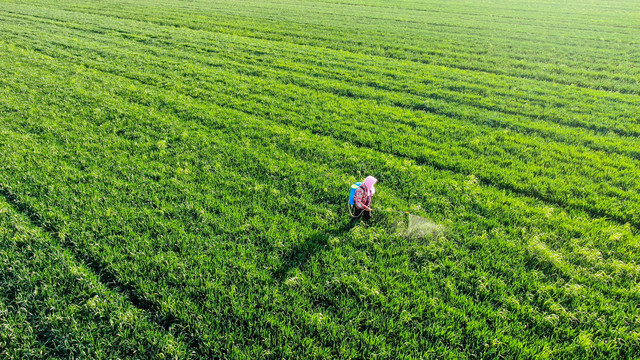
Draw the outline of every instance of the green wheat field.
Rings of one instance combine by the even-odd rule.
[[[636,0],[103,0],[0,0],[0,359],[631,359],[640,357],[640,6]],[[349,187],[369,174],[379,178],[372,206],[378,210],[369,222],[352,221],[347,208]],[[404,227],[416,216],[439,230],[413,237]]]

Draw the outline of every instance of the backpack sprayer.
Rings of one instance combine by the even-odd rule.
[[[357,182],[353,184],[352,184],[350,188],[350,195],[348,205],[349,203],[348,208],[350,215],[354,218],[359,218],[362,214],[361,212],[360,215],[356,216],[353,211],[355,206],[354,203],[354,198],[356,190],[364,183],[360,182]]]
[[[349,205],[354,205],[354,198],[356,190],[364,183],[360,182],[357,182],[352,185],[351,186],[350,190]]]

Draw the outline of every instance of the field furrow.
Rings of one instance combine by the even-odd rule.
[[[187,88],[187,92],[195,93],[211,101],[262,116],[284,120],[297,126],[311,127],[325,134],[336,134],[335,128],[347,125],[341,119],[350,118],[349,122],[357,122],[352,128],[360,127],[360,131],[373,131],[366,123],[372,121],[379,136],[381,130],[377,127],[389,121],[394,129],[382,130],[389,142],[396,143],[399,138],[410,146],[399,150],[387,144],[367,141],[368,135],[353,135],[354,129],[337,135],[340,139],[358,141],[364,146],[374,146],[379,150],[413,158],[438,167],[471,173],[471,167],[464,165],[463,159],[477,153],[494,159],[482,161],[489,165],[489,169],[475,174],[484,181],[566,206],[574,205],[591,211],[595,216],[610,216],[621,221],[637,224],[637,219],[633,218],[634,212],[628,213],[627,200],[635,201],[637,193],[632,189],[621,197],[628,185],[626,181],[603,188],[602,183],[582,186],[585,193],[568,195],[552,185],[559,175],[545,173],[544,167],[523,163],[501,163],[504,153],[483,154],[489,147],[486,143],[502,142],[505,138],[503,134],[491,135],[475,134],[467,125],[465,132],[470,134],[462,137],[455,128],[447,129],[440,125],[422,125],[420,129],[414,126],[417,116],[408,112],[398,115],[399,111],[359,100],[341,99],[342,109],[374,108],[377,114],[371,116],[360,109],[358,114],[347,110],[336,115],[331,123],[310,121],[306,118],[313,116],[313,109],[307,102],[298,109],[294,102],[283,109],[270,108],[265,112],[251,112],[252,104],[270,103],[270,98],[288,96],[291,101],[295,101],[291,94],[306,98],[311,97],[319,98],[308,90],[291,84],[284,84],[278,88],[272,87],[270,79],[257,79],[247,80],[242,75],[234,85],[227,78],[220,89],[219,79],[198,79],[196,90]],[[586,170],[584,161],[548,169],[555,171],[569,169],[581,178],[591,182],[605,175],[608,183],[614,178],[625,179],[616,175],[619,171],[627,173],[636,167],[631,159],[627,168],[621,161],[622,157],[616,157],[608,169],[603,167],[607,162],[606,156],[595,161],[599,166],[590,171]],[[506,138],[514,144],[520,142],[526,151],[517,148],[507,149],[510,153],[523,154],[528,161],[537,151],[547,152],[551,151],[558,152],[557,161],[573,159],[581,152],[585,158],[595,158],[597,153],[587,153],[577,148],[572,149],[566,146],[546,146],[522,136],[507,134]],[[157,73],[138,73],[134,70],[121,68],[105,69],[100,62],[87,62],[86,64],[155,85],[172,86],[172,80],[182,78],[171,71],[184,72],[183,68],[176,64],[177,70],[173,70],[169,64],[163,65]],[[448,153],[446,162],[440,161],[434,151],[452,141],[459,148],[466,147],[470,149],[458,155],[462,158],[458,161]],[[496,163],[513,169],[522,176],[514,177],[514,172],[505,172],[494,170]],[[238,102],[237,95],[242,88],[249,103]],[[236,98],[221,99],[222,92],[232,91]],[[320,100],[334,103],[338,97],[325,96]],[[416,132],[420,138],[404,136],[402,129],[407,133]],[[203,88],[215,94],[216,98],[212,98],[206,93],[202,93]],[[460,143],[461,138],[474,138],[467,144]],[[206,73],[206,69],[194,68],[198,74]],[[323,109],[327,106],[320,103],[317,108]],[[100,49],[101,56],[110,56]],[[153,74],[168,74],[161,78]],[[185,83],[173,85],[185,88]],[[435,133],[430,129],[439,129],[440,133]],[[145,58],[142,53],[135,58]],[[151,60],[143,63],[148,67]],[[223,71],[217,76],[225,76]],[[535,150],[536,146],[545,150]],[[401,118],[410,118],[409,122]],[[263,82],[265,87],[258,87]],[[501,172],[505,175],[494,175]]]
[[[625,55],[624,62],[629,65],[621,68],[619,62],[612,64],[615,68],[605,72],[578,73],[579,69],[590,64],[603,64],[602,60],[596,58],[589,62],[563,63],[553,67],[548,66],[556,57],[524,62],[517,58],[505,63],[505,57],[498,54],[489,57],[485,54],[487,47],[502,49],[511,52],[514,43],[525,44],[532,41],[531,30],[525,33],[527,41],[508,41],[502,44],[487,41],[487,37],[482,38],[476,37],[460,41],[465,47],[459,46],[444,54],[439,50],[434,54],[441,55],[436,58],[414,44],[423,42],[420,37],[404,40],[412,45],[408,48],[389,45],[388,36],[363,39],[358,39],[358,33],[369,34],[373,30],[364,24],[366,31],[354,25],[352,36],[359,40],[352,42],[350,37],[343,39],[334,29],[330,34],[322,35],[321,30],[327,30],[327,24],[310,24],[305,22],[294,25],[296,21],[282,12],[279,16],[295,26],[285,29],[280,26],[272,26],[269,30],[278,32],[259,35],[266,28],[255,23],[244,30],[241,26],[238,33],[235,29],[237,22],[230,22],[224,28],[218,29],[226,32],[249,35],[261,39],[270,39],[278,41],[289,41],[297,38],[296,44],[314,45],[341,50],[347,49],[357,53],[376,54],[395,59],[404,59],[497,74],[508,75],[567,84],[573,84],[589,88],[599,83],[598,89],[631,93],[637,93],[637,76],[631,75],[627,78],[628,86],[618,87],[615,81],[602,81],[614,71],[621,77],[620,70],[628,71],[635,68],[629,61],[637,57]],[[152,10],[143,7],[135,10],[113,12],[112,10],[94,9],[90,13],[103,14],[139,21],[143,19],[160,25],[179,26],[187,25],[193,29],[209,31],[217,26],[209,21],[209,17],[193,13],[187,8],[178,8],[170,10]],[[584,46],[584,37],[580,37],[580,41],[559,58],[566,59],[571,57]],[[461,55],[474,43],[482,44],[481,55]],[[621,53],[611,51],[611,43],[607,42],[605,48],[606,60]],[[525,53],[527,59],[541,54],[537,45]],[[505,33],[496,34],[489,32],[490,40],[500,41],[505,38]],[[334,26],[354,23],[346,19],[332,19]],[[559,38],[566,42],[566,36],[553,37],[554,47],[550,48],[555,54]],[[445,34],[449,37],[466,37],[470,33],[456,34],[442,31],[438,34]],[[253,16],[266,16],[255,7],[250,10]],[[603,38],[596,38],[596,43],[604,43]],[[311,25],[316,31],[311,32],[306,28]],[[273,17],[267,17],[265,21],[274,22]],[[541,38],[549,32],[545,31],[536,38]],[[442,62],[441,59],[452,59],[452,62]],[[452,38],[445,38],[446,43],[451,43]],[[188,24],[180,13],[188,17]],[[464,20],[455,18],[457,24]],[[540,27],[547,31],[549,25]],[[537,64],[537,68],[530,68],[533,64]],[[486,33],[490,29],[481,29]],[[629,41],[634,38],[630,34]],[[592,52],[584,55],[592,56]],[[433,48],[432,42],[428,47]]]
[[[150,323],[144,311],[134,308],[123,296],[108,289],[90,269],[78,263],[76,259],[69,251],[65,250],[48,234],[32,224],[29,219],[15,211],[20,208],[20,204],[11,205],[2,198],[0,205],[0,273],[2,288],[0,295],[0,317],[2,324],[0,331],[1,355],[6,358],[24,358],[79,357],[108,358],[115,355],[134,357],[143,353],[159,356],[184,356],[186,348],[181,342]],[[113,340],[120,338],[125,334],[135,334],[136,339]]]
[[[640,158],[635,31],[639,26],[630,1],[541,3],[463,1],[446,5],[430,1],[231,1],[113,0],[104,2],[0,0],[0,259],[0,357],[315,358],[631,358],[640,351],[638,225]],[[370,173],[379,178],[371,222],[352,221],[346,210],[347,187]],[[436,231],[434,235],[412,236],[408,230],[417,215]]]

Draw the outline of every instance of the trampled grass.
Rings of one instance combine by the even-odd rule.
[[[521,1],[241,1],[117,0],[100,2],[0,0],[0,357],[5,358],[554,358],[632,358],[640,354],[639,259],[640,70],[639,19],[634,1],[525,2]],[[380,180],[373,206],[430,219],[421,232],[411,232],[411,218],[392,212],[377,212],[369,225],[351,221],[345,208],[349,185],[371,173]]]

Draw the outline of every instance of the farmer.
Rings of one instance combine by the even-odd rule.
[[[372,197],[375,193],[374,185],[378,180],[372,176],[368,176],[364,181],[361,186],[359,186],[354,195],[355,215],[356,218],[362,216],[363,220],[369,220],[371,217],[371,203]]]

